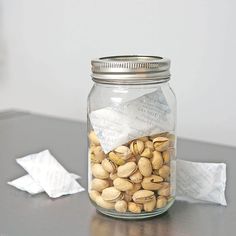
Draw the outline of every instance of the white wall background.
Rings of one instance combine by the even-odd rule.
[[[236,146],[236,70],[236,44],[236,0],[180,0],[176,1],[164,0],[85,0],[0,0],[0,109],[17,108],[55,116],[82,120],[86,120],[86,98],[92,83],[90,77],[90,59],[95,57],[118,54],[149,54],[166,56],[172,59],[172,87],[176,91],[178,102],[178,132],[180,136],[190,138]]]

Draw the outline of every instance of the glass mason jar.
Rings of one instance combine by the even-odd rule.
[[[170,62],[167,58],[152,56],[115,56],[100,58],[92,61],[92,77],[94,84],[88,97],[88,189],[91,203],[103,214],[118,218],[135,219],[152,217],[167,211],[173,203],[175,198],[175,183],[176,139],[175,129],[176,123],[176,100],[173,92],[169,85],[170,73],[169,74]]]

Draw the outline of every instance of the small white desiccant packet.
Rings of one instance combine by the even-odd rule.
[[[39,153],[28,155],[28,156],[16,159],[17,163],[23,167],[26,170],[36,183],[38,183],[50,197],[55,198],[68,194],[72,194],[80,192],[85,190],[65,169],[51,154],[48,150],[46,150]]]
[[[227,205],[225,197],[226,177],[226,163],[207,163],[193,162],[181,160],[177,160],[176,186],[177,198],[179,200],[183,200],[191,202],[204,201],[221,204],[225,206]]]
[[[138,137],[146,136],[168,131],[172,131],[174,128],[172,124],[174,124],[173,119],[175,118],[171,112],[168,104],[164,94],[160,87],[153,92],[145,94],[137,98],[120,104],[115,106],[111,106],[100,109],[93,111],[89,114],[90,121],[93,128],[98,138],[105,153],[107,153],[116,147]]]
[[[17,188],[23,191],[25,191],[33,195],[44,192],[44,189],[36,182],[34,180],[28,173],[27,175],[25,175],[9,182],[8,183],[8,184]],[[71,175],[73,179],[80,179],[80,176],[79,176],[75,174],[71,173],[70,175]]]

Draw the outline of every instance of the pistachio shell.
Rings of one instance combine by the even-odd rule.
[[[124,160],[113,152],[110,152],[109,155],[109,159],[114,163],[117,165],[121,165],[125,164],[125,160]]]
[[[103,168],[108,172],[110,173],[114,173],[116,170],[116,165],[111,161],[107,159],[104,159],[101,164],[102,164]]]
[[[118,190],[114,187],[109,187],[103,190],[101,195],[104,200],[110,202],[116,202],[118,200],[122,199],[123,196],[122,195],[121,191]]]
[[[152,167],[155,171],[157,168],[157,170],[161,168],[163,164],[163,160],[162,155],[160,152],[156,151],[154,151],[153,154],[153,156],[151,160],[152,166]]]
[[[115,205],[115,203],[109,202],[104,200],[101,196],[97,196],[96,199],[96,204],[101,207],[107,209],[114,209]]]
[[[118,177],[117,173],[110,173],[110,178],[112,181],[116,179],[117,177],[118,179]]]
[[[159,170],[159,175],[165,179],[165,178],[169,177],[170,173],[170,167],[166,165],[163,165]]]
[[[141,182],[143,178],[143,177],[139,170],[136,171],[136,172],[129,177],[132,182],[135,183],[141,183]]]
[[[142,157],[141,157],[138,162],[138,166],[140,171],[143,176],[150,176],[152,172],[152,166],[150,161],[149,160],[149,159]]]
[[[152,152],[150,148],[145,148],[143,152],[141,153],[141,157],[151,158],[152,156]]]
[[[144,142],[140,140],[136,140],[132,142],[131,141],[130,148],[131,152],[135,155],[139,155],[143,152],[144,148]]]
[[[151,201],[155,196],[153,191],[145,190],[140,190],[134,193],[132,198],[135,203],[143,203]]]
[[[121,191],[127,191],[133,189],[133,184],[127,179],[120,178],[116,178],[113,182],[115,188]]]
[[[102,161],[105,157],[105,153],[103,151],[101,146],[95,146],[91,148],[91,160],[95,163],[101,163]]]
[[[143,142],[144,142],[148,141],[148,137],[146,136],[144,136],[138,139],[139,140]]]
[[[154,210],[156,206],[156,198],[154,195],[154,198],[150,201],[143,204],[144,208],[144,209],[146,212],[150,212]]]
[[[133,189],[126,191],[127,194],[132,195],[136,192],[141,189],[141,184],[139,183],[135,183],[137,184],[133,184]]]
[[[154,146],[152,141],[149,140],[145,142],[145,147],[151,149],[151,151],[154,151]]]
[[[115,209],[116,211],[121,212],[123,213],[127,211],[127,206],[128,208],[126,201],[122,200],[120,200],[116,202],[115,205]]]
[[[100,144],[99,140],[94,131],[91,131],[89,134],[89,139],[91,143],[95,145],[99,145]]]
[[[109,181],[107,180],[102,179],[94,178],[91,183],[91,189],[94,190],[99,191],[97,192],[102,192],[102,190],[108,187],[109,187]]]
[[[95,202],[96,202],[96,198],[101,195],[100,194],[99,192],[95,190],[92,190],[90,191],[89,192],[90,199],[94,201]]]
[[[167,203],[167,199],[163,196],[158,196],[156,203],[156,208],[161,208],[165,207]]]
[[[163,187],[159,190],[158,191],[158,195],[168,197],[170,194],[170,188],[169,183],[165,182],[167,184],[163,185]]]
[[[159,176],[155,175],[151,175],[150,177],[144,177],[144,178],[141,184],[143,188],[143,189],[150,190],[158,190],[162,188],[164,186],[160,183],[163,181],[163,178]]]
[[[169,145],[169,139],[166,137],[156,137],[153,141],[154,146],[157,151],[162,152],[168,149]]]
[[[124,193],[124,198],[123,199],[127,202],[133,201],[132,200],[132,195],[130,195],[126,193]]]
[[[134,173],[137,169],[137,166],[135,162],[127,162],[127,163],[123,165],[118,167],[117,170],[117,175],[120,177],[124,177],[124,178],[128,177]]]
[[[109,177],[109,173],[105,170],[104,169],[101,164],[93,164],[91,168],[93,176],[96,178],[103,179],[107,179]]]
[[[131,157],[132,153],[128,147],[126,146],[120,146],[118,147],[114,150],[114,152],[115,154],[122,159],[125,160],[129,159]]]
[[[168,164],[170,161],[170,152],[171,151],[167,150],[163,152],[162,155],[163,159],[165,164]]]
[[[137,204],[133,202],[128,202],[128,210],[133,213],[141,213],[141,209],[140,205]]]

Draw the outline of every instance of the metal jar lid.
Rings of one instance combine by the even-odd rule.
[[[170,61],[169,59],[157,56],[152,56],[130,55],[125,55],[123,56],[118,56],[104,57],[97,59],[91,61],[92,67],[92,79],[96,82],[100,83],[117,84],[146,84],[166,82],[170,79],[170,71],[169,73],[170,65]]]

